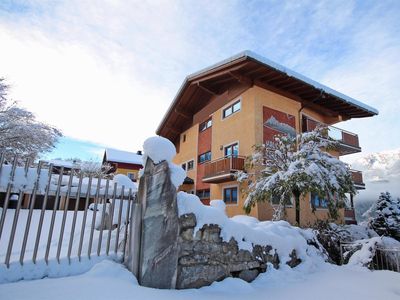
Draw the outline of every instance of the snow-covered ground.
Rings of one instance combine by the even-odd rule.
[[[248,283],[239,279],[228,278],[221,282],[196,290],[161,290],[142,287],[138,285],[134,276],[121,265],[110,261],[102,261],[96,265],[88,272],[82,275],[63,278],[23,281],[0,285],[0,299],[25,300],[52,300],[57,299],[64,300],[75,299],[89,300],[132,299],[188,299],[192,300],[201,299],[269,299],[273,300],[286,299],[306,300],[317,299],[333,300],[342,299],[362,300],[369,299],[400,299],[400,274],[387,271],[376,271],[372,272],[366,269],[354,267],[341,267],[324,264],[313,270],[304,270],[300,267],[293,270],[289,268],[275,271],[271,266],[266,273],[262,274],[252,283]]]
[[[48,210],[45,211],[37,257],[37,263],[33,265],[32,258],[40,216],[40,210],[34,210],[27,242],[26,250],[24,258],[24,266],[20,265],[19,261],[26,223],[28,216],[28,210],[24,209],[20,211],[15,237],[11,254],[10,265],[8,270],[4,264],[12,226],[15,210],[9,209],[6,215],[3,234],[0,243],[0,282],[8,282],[18,280],[24,278],[34,279],[46,276],[58,277],[68,275],[81,273],[86,271],[97,262],[107,257],[105,254],[109,230],[103,230],[100,255],[101,256],[97,257],[97,251],[100,235],[100,230],[93,229],[93,239],[91,251],[92,260],[88,260],[89,244],[89,238],[92,231],[92,221],[94,213],[92,210],[88,210],[85,226],[83,228],[83,240],[81,254],[83,262],[77,262],[77,257],[81,234],[84,212],[78,210],[76,221],[71,252],[72,262],[70,266],[67,256],[69,243],[72,229],[73,211],[68,211],[66,216],[65,229],[61,240],[60,257],[61,265],[56,260],[56,256],[58,248],[63,216],[63,211],[57,211],[50,245],[49,260],[49,265],[46,264],[44,260],[49,233],[52,211]],[[116,230],[111,231],[110,250],[110,254],[113,255],[116,241]],[[100,224],[101,216],[101,211],[96,213],[96,224]],[[119,243],[124,239],[124,231],[123,227],[120,232]],[[117,208],[114,212],[114,217],[118,209],[118,204]]]

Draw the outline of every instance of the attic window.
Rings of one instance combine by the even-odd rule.
[[[236,102],[229,106],[223,110],[223,118],[226,118],[235,113],[239,111],[240,111],[241,107],[241,102],[240,100]]]

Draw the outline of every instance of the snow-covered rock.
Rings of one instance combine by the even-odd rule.
[[[192,213],[196,216],[197,223],[194,232],[195,233],[207,224],[213,224],[218,225],[221,229],[221,236],[223,240],[227,242],[232,238],[236,239],[239,249],[252,251],[254,245],[264,246],[269,245],[275,249],[279,256],[282,264],[290,260],[292,251],[295,250],[298,258],[307,263],[322,262],[327,258],[318,250],[315,247],[308,245],[307,240],[315,238],[311,230],[304,230],[300,228],[292,226],[287,221],[267,221],[261,222],[252,217],[244,216],[237,216],[230,219],[220,207],[216,207],[203,205],[199,198],[195,195],[183,192],[179,192],[177,197],[178,205],[178,211],[180,216]]]
[[[167,139],[160,136],[154,136],[145,140],[143,147],[144,152],[143,159],[143,165],[145,165],[148,157],[156,164],[157,164],[163,161],[167,161],[170,169],[171,180],[174,186],[177,188],[181,185],[186,177],[186,172],[181,166],[175,165],[172,161],[176,154],[176,149],[173,143]]]

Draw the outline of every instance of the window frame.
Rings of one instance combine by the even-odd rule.
[[[227,186],[222,188],[222,197],[225,204],[229,206],[237,206],[239,203],[239,190],[238,186]],[[230,190],[230,201],[228,202],[226,201],[225,194],[227,190]],[[232,199],[232,190],[235,190],[236,192],[236,202],[233,202]]]
[[[132,172],[127,172],[127,175],[126,175],[131,181],[136,182],[137,178],[136,177],[136,173]],[[133,175],[133,178],[130,177],[130,175]]]
[[[294,196],[292,195],[290,195],[289,199],[288,199],[290,204],[288,204],[284,203],[284,207],[288,207],[289,208],[294,206]],[[274,203],[274,196],[275,196],[277,195],[273,195],[271,198],[270,204],[273,206],[277,206],[280,204],[278,203]]]
[[[212,127],[212,116],[210,117],[206,120],[205,121],[200,123],[199,126],[199,132],[203,132]]]
[[[327,210],[328,208],[328,202],[327,198],[321,198],[318,194],[310,192],[310,204],[312,209]],[[319,203],[319,204],[317,207],[315,204],[315,200],[314,202],[315,197],[318,197]],[[325,201],[326,205],[326,206],[321,205],[322,201]]]
[[[181,164],[182,169],[186,171],[186,172],[190,171],[194,169],[194,159],[191,159],[182,163]],[[192,163],[192,167],[190,168],[189,169],[189,164]]]
[[[198,164],[202,164],[207,162],[210,161],[211,161],[211,150],[207,151],[199,155],[198,156]],[[205,160],[201,161],[200,159],[204,154],[205,156]],[[207,159],[207,155],[209,152],[209,159]]]
[[[239,141],[236,141],[232,143],[225,146],[223,146],[223,151],[224,157],[238,157],[239,155]],[[232,147],[234,146],[237,145],[237,153],[236,155],[232,154],[230,155],[226,155],[226,151],[228,148],[232,148],[233,151],[233,148]]]
[[[199,199],[203,200],[206,199],[210,199],[210,189],[199,189],[201,190],[196,190],[195,195],[199,197]]]
[[[241,104],[242,100],[243,99],[239,98],[227,106],[225,106],[222,110],[222,118],[223,120],[235,114],[236,113],[241,111],[242,106]],[[234,107],[239,104],[239,108],[236,110],[234,110]],[[228,114],[226,114],[226,111],[230,111],[230,113]]]

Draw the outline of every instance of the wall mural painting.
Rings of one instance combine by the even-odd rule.
[[[276,110],[267,107],[263,107],[263,140],[265,144],[272,141],[274,136],[280,134],[285,134],[291,136],[296,136],[295,116]]]

